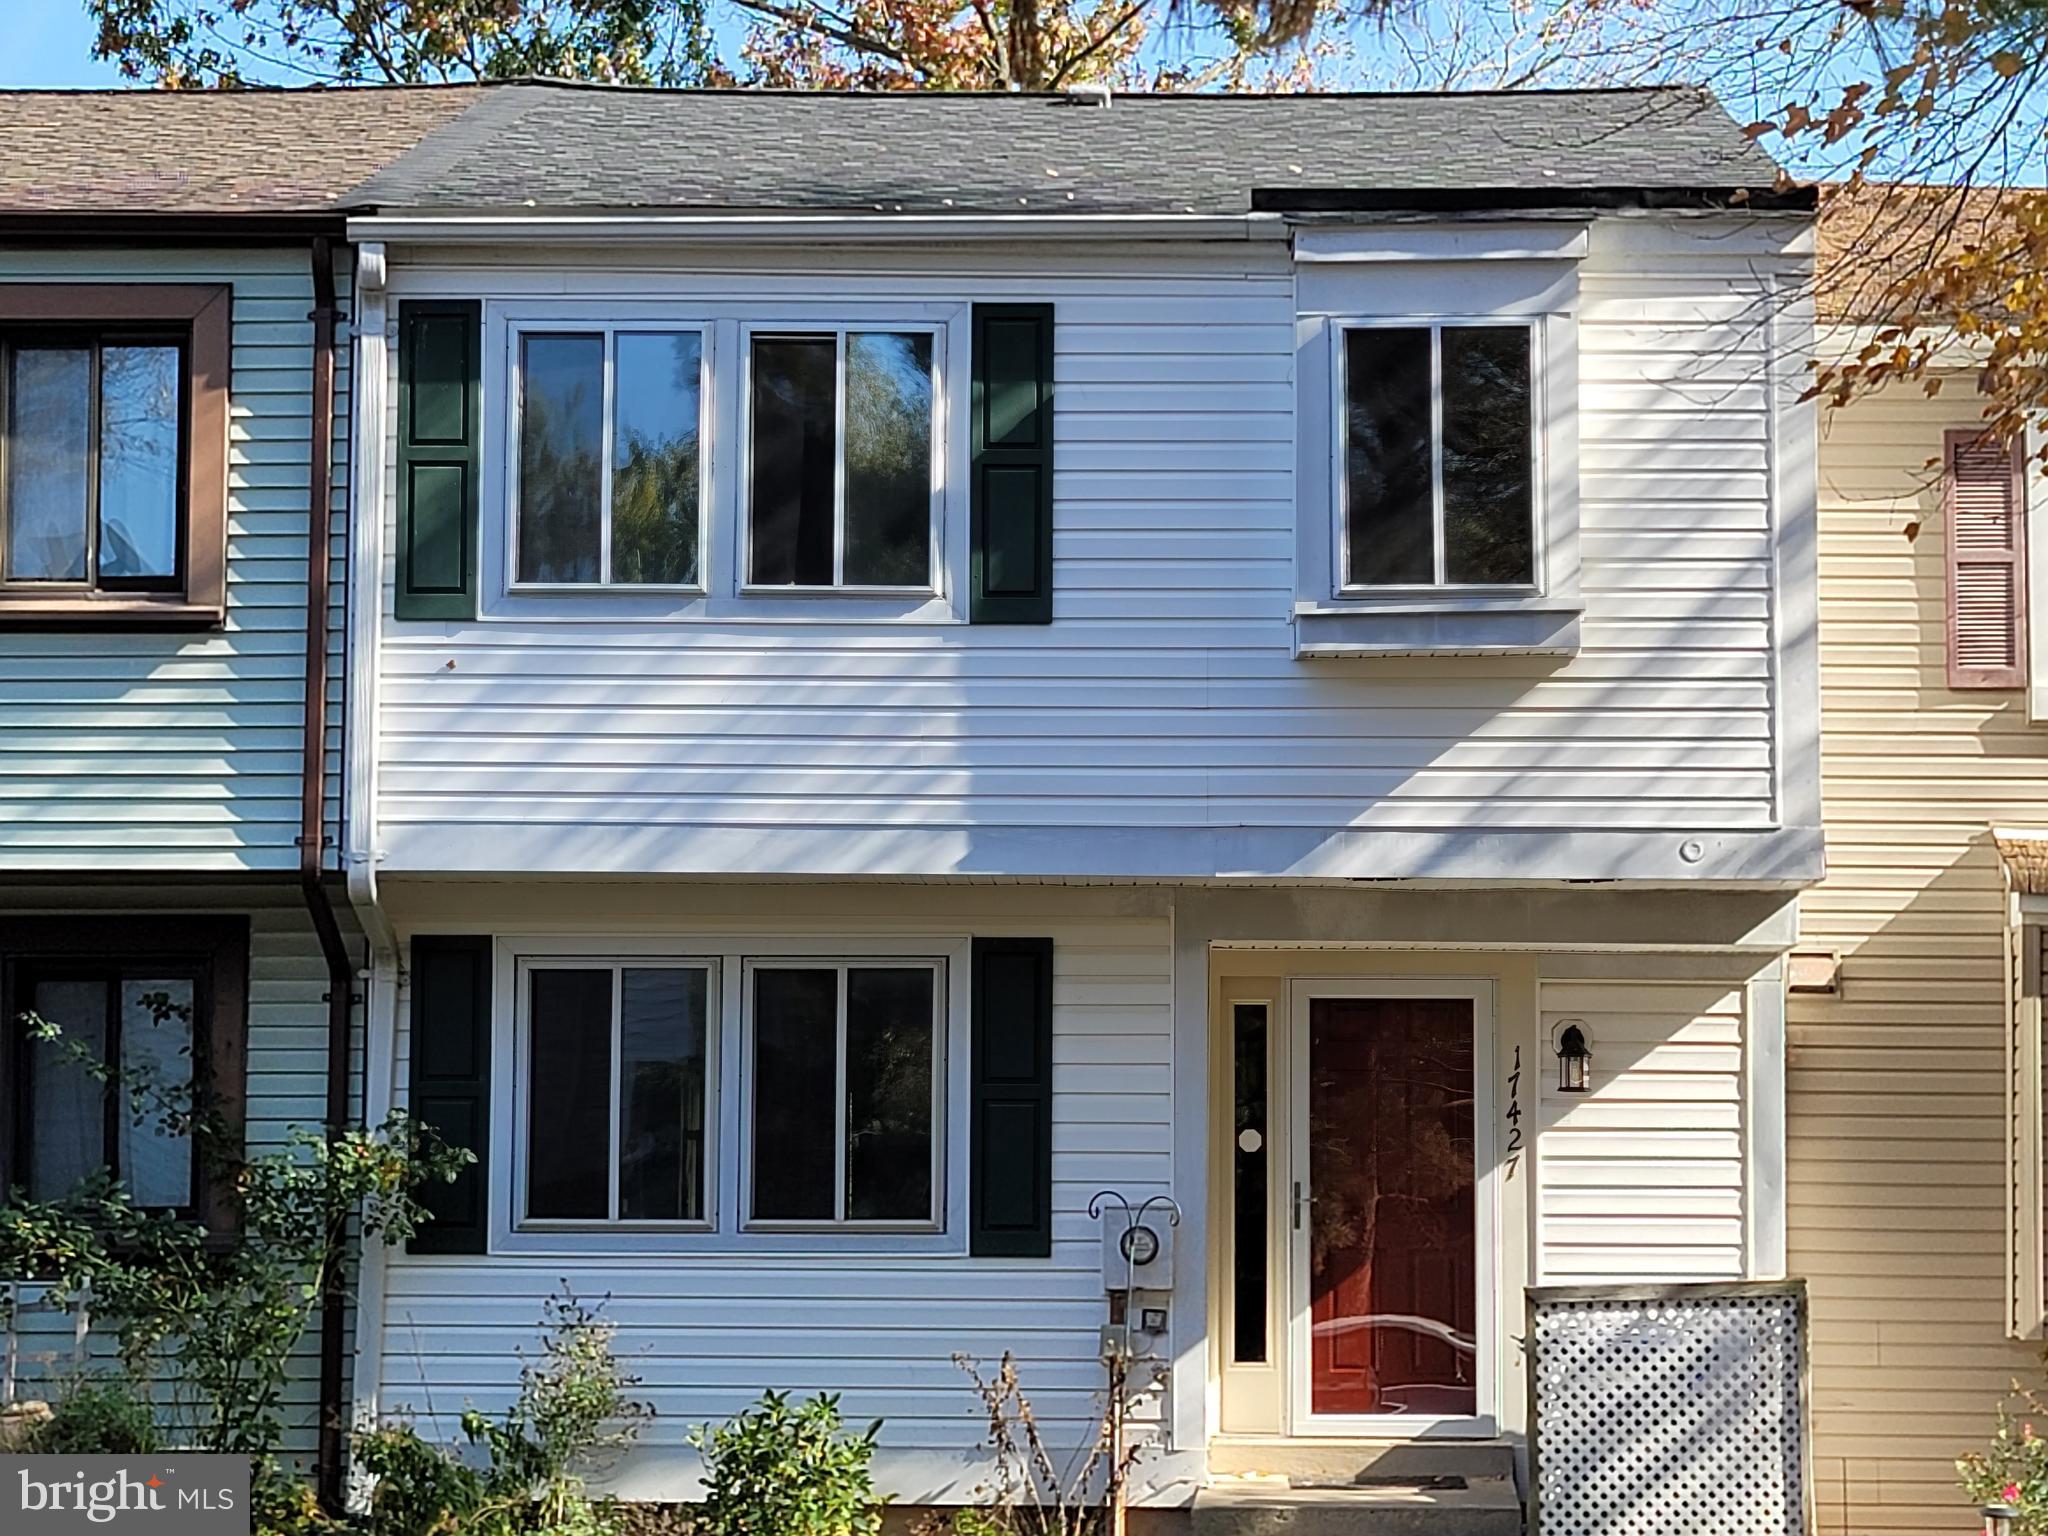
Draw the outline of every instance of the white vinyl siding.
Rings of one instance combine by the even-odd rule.
[[[387,869],[644,869],[657,840],[670,873],[726,867],[744,846],[757,873],[785,872],[772,824],[799,821],[835,850],[990,831],[1091,843],[1107,828],[1141,839],[1227,828],[1295,833],[1303,849],[1356,832],[1760,831],[1779,824],[1773,685],[1773,406],[1750,266],[1704,236],[1681,256],[1605,248],[1599,230],[1581,279],[1584,649],[1555,671],[1510,661],[1313,664],[1292,656],[1296,517],[1329,520],[1330,507],[1295,504],[1294,287],[1284,246],[1202,255],[1141,247],[1076,254],[844,257],[829,272],[833,294],[876,304],[976,299],[1056,303],[1055,622],[1049,627],[896,622],[491,618],[459,625],[385,622],[377,811]],[[786,251],[564,268],[558,253],[442,266],[394,255],[393,295],[695,297],[772,306],[815,293],[820,270]]]
[[[1053,1167],[1054,1251],[1049,1261],[851,1252],[823,1238],[806,1251],[599,1254],[583,1251],[432,1257],[392,1254],[384,1279],[381,1411],[415,1411],[427,1433],[452,1439],[464,1405],[497,1411],[518,1388],[513,1349],[536,1347],[542,1303],[565,1280],[619,1325],[618,1352],[644,1380],[637,1394],[656,1406],[637,1465],[647,1468],[644,1497],[677,1497],[678,1458],[690,1426],[737,1412],[767,1388],[844,1393],[847,1420],[885,1419],[878,1481],[906,1502],[966,1493],[982,1475],[966,1454],[981,1442],[987,1424],[955,1351],[995,1366],[1006,1349],[1016,1352],[1024,1385],[1053,1443],[1074,1446],[1087,1434],[1103,1384],[1098,1341],[1104,1306],[1099,1228],[1085,1207],[1106,1186],[1137,1200],[1172,1191],[1172,930],[1164,919],[1029,920],[1020,901],[999,928],[1055,938]],[[395,1081],[407,1080],[402,1006]],[[492,1200],[507,1199],[505,1167],[493,1169]]]
[[[1538,1064],[1539,1273],[1545,1283],[1572,1284],[1627,1280],[1671,1282],[1742,1279],[1748,1272],[1745,1247],[1744,1071],[1745,1009],[1743,986],[1726,981],[1545,979],[1540,985],[1542,1059]],[[1591,1091],[1587,1096],[1564,1096],[1558,1089],[1558,1061],[1547,1045],[1567,1020],[1580,1021],[1592,1051]]]
[[[221,631],[166,633],[6,630],[0,644],[0,870],[285,871],[298,865],[309,478],[312,286],[305,248],[280,246],[245,250],[17,250],[0,254],[0,282],[230,283],[234,286],[229,456],[227,622]],[[348,358],[344,327],[337,362],[331,625],[341,634],[344,595]],[[328,804],[331,836],[337,823],[342,675],[338,637],[329,662]],[[337,262],[339,299],[348,303],[347,263]]]

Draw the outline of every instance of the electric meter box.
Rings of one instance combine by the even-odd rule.
[[[1113,1291],[1126,1289],[1165,1290],[1172,1287],[1174,1230],[1167,1212],[1159,1209],[1147,1214],[1137,1225],[1127,1225],[1122,1212],[1114,1209],[1106,1214],[1103,1223],[1102,1263],[1105,1289]]]

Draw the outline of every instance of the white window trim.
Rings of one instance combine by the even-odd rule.
[[[741,1180],[737,1222],[743,1231],[822,1233],[936,1233],[943,1230],[945,1216],[947,1095],[946,964],[944,957],[915,955],[847,956],[823,955],[750,956],[745,960],[740,1044],[743,1099],[740,1107],[738,1152]],[[846,1094],[844,1045],[847,1028],[847,972],[854,968],[925,969],[933,974],[932,1151],[931,1205],[926,1218],[855,1221],[843,1215],[820,1219],[758,1217],[753,1213],[754,1143],[754,1094],[756,1071],[755,978],[763,969],[831,969],[837,973],[835,1055],[838,1082],[835,1090],[834,1207],[844,1210],[846,1141],[843,1124]]]
[[[1539,598],[1545,594],[1547,505],[1546,424],[1550,418],[1545,333],[1540,317],[1511,314],[1490,315],[1332,317],[1328,350],[1331,374],[1332,597],[1341,600],[1365,601],[1418,598],[1491,599]],[[1498,584],[1452,583],[1444,579],[1447,561],[1443,472],[1443,429],[1442,332],[1480,327],[1525,330],[1530,342],[1531,581]],[[1430,332],[1433,561],[1437,579],[1428,583],[1358,585],[1349,583],[1350,513],[1348,463],[1348,383],[1344,339],[1353,330],[1421,329]]]
[[[1296,490],[1294,654],[1301,661],[1385,660],[1428,655],[1535,657],[1562,663],[1580,649],[1582,620],[1577,402],[1579,363],[1574,287],[1548,270],[1553,262],[1464,263],[1476,300],[1457,311],[1438,311],[1396,285],[1386,307],[1371,307],[1390,270],[1376,269],[1371,285],[1334,268],[1316,270],[1336,277],[1313,286],[1342,290],[1327,296],[1311,292],[1296,320]],[[1536,581],[1529,586],[1345,586],[1344,543],[1347,536],[1342,336],[1346,329],[1470,325],[1529,325],[1533,331],[1532,413],[1536,442],[1533,545]]]
[[[779,1261],[839,1261],[850,1255],[966,1257],[968,1234],[970,936],[943,932],[863,937],[694,933],[666,935],[572,936],[555,933],[501,935],[494,942],[490,1167],[511,1171],[504,1181],[493,1175],[489,1204],[489,1253],[575,1257],[652,1255],[773,1256]],[[935,1188],[942,1200],[938,1227],[880,1230],[868,1224],[751,1228],[742,1225],[743,1117],[747,1102],[742,1035],[748,961],[759,960],[942,963],[942,1074],[934,1083],[942,1105]],[[707,1223],[685,1229],[682,1224],[552,1223],[530,1230],[516,1220],[524,1201],[519,1013],[521,962],[573,962],[579,959],[602,963],[717,963],[717,983],[707,1047]]]
[[[607,299],[488,298],[484,301],[480,491],[480,623],[678,621],[786,626],[963,625],[967,623],[970,462],[967,423],[972,337],[970,302],[793,301],[785,298],[708,301],[644,294]],[[928,330],[934,333],[935,498],[933,587],[925,590],[742,588],[745,552],[744,328],[790,332]],[[699,329],[704,335],[700,438],[700,495],[705,510],[699,545],[700,589],[684,590],[623,584],[536,588],[514,585],[515,334],[523,332],[606,328],[629,330]]]
[[[740,376],[739,458],[742,465],[741,516],[736,539],[736,586],[743,595],[786,598],[855,597],[932,599],[941,596],[944,570],[945,450],[949,435],[948,391],[951,387],[944,324],[925,322],[828,324],[753,320],[741,324],[736,369]],[[930,442],[928,583],[903,586],[846,584],[844,577],[846,534],[846,410],[848,337],[852,334],[921,334],[931,337],[933,413]],[[752,372],[755,341],[760,338],[820,338],[830,335],[835,343],[834,582],[831,586],[755,583],[749,573],[753,531]]]
[[[514,1027],[511,1072],[514,1088],[510,1110],[514,1123],[511,1199],[515,1207],[514,1226],[519,1232],[708,1231],[716,1230],[719,1146],[718,1121],[720,964],[717,958],[695,955],[546,954],[522,952],[514,967]],[[531,1151],[530,1101],[532,1088],[530,978],[534,970],[581,969],[611,972],[618,979],[626,968],[701,970],[707,971],[703,1219],[629,1219],[614,1215],[597,1218],[534,1217],[527,1213]],[[607,1131],[608,1210],[617,1212],[620,1202],[621,1035],[623,992],[622,981],[615,979],[611,999],[611,1092]]]
[[[712,336],[709,324],[680,320],[674,323],[610,320],[514,321],[507,327],[504,410],[508,424],[505,433],[505,587],[511,593],[610,594],[702,594],[708,590],[705,578],[708,513],[708,406],[712,375]],[[693,583],[625,583],[612,579],[614,446],[616,425],[615,390],[617,339],[620,334],[694,334],[699,338],[697,552],[698,580]],[[602,340],[602,418],[600,456],[601,483],[599,580],[592,582],[523,581],[518,572],[519,526],[522,515],[519,463],[523,421],[522,341],[531,336],[578,336],[599,335]]]

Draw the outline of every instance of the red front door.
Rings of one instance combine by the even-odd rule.
[[[1309,1407],[1314,1415],[1474,1415],[1477,1411],[1474,1106],[1474,1005],[1470,999],[1320,998],[1310,1000],[1307,1045],[1308,1181],[1306,1212],[1311,1327]]]

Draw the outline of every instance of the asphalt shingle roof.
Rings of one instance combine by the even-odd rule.
[[[1532,202],[1605,188],[1677,192],[1772,187],[1778,169],[1704,89],[1291,96],[1119,95],[1108,108],[1051,95],[656,91],[525,80],[486,85],[228,92],[0,92],[0,215],[664,210],[953,213],[1244,213],[1254,194],[1513,192]]]
[[[182,214],[187,215],[316,213],[330,210],[367,177],[414,146],[435,126],[457,116],[486,92],[481,87],[399,88],[377,90],[0,92],[0,213]]]
[[[354,201],[389,209],[651,209],[957,212],[1244,213],[1254,187],[1426,191],[1771,187],[1778,169],[1704,89],[1398,95],[1118,96],[1109,108],[1046,95],[634,91],[536,83],[494,89],[356,190]]]

